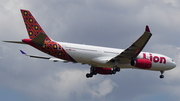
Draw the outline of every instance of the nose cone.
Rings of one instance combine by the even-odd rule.
[[[172,68],[175,68],[176,67],[176,63],[174,61],[172,64]]]
[[[176,67],[176,63],[172,60],[169,65],[169,68],[172,69]]]
[[[176,67],[176,64],[174,60],[168,57],[166,57],[167,61],[164,67],[165,67],[166,70],[170,70]]]

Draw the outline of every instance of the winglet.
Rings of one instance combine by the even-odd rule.
[[[27,54],[24,52],[25,51],[20,50],[20,52],[25,55]]]
[[[150,30],[148,26],[149,25],[146,25],[145,32],[150,32]]]

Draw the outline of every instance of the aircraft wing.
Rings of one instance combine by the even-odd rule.
[[[46,57],[33,55],[29,55],[24,52],[25,51],[20,50],[20,52],[24,55],[34,58],[45,59],[50,60],[54,62],[59,62],[60,61],[65,63],[70,61],[63,60],[58,58],[50,57]]]
[[[129,63],[131,60],[136,58],[145,46],[149,40],[152,35],[148,26],[146,26],[144,34],[141,35],[143,36],[141,36],[130,46],[118,55],[110,60],[108,61],[114,61],[119,60],[121,64]]]

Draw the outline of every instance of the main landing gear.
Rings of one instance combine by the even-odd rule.
[[[111,74],[117,74],[115,73],[120,71],[120,68],[116,66],[115,65],[110,73]]]
[[[160,71],[161,75],[159,76],[161,79],[164,78],[164,74],[163,76],[164,71]]]
[[[97,72],[95,71],[95,67],[91,66],[90,71],[90,73],[88,73],[87,72],[86,77],[89,78],[93,77],[93,75],[97,75]]]

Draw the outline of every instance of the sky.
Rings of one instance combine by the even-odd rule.
[[[108,101],[110,100],[117,101],[121,100],[126,101],[150,101],[154,100],[173,101],[180,101],[180,68],[179,70],[180,62],[180,46],[179,42],[180,34],[180,0],[99,0],[0,0],[0,40],[20,40],[28,37],[28,35],[23,21],[21,16],[20,9],[26,9],[31,11],[31,12],[44,30],[48,35],[48,36],[57,41],[94,45],[115,48],[126,48],[134,42],[144,31],[146,25],[148,25],[153,35],[146,46],[142,51],[147,51],[167,55],[176,61],[177,67],[164,73],[165,79],[159,79],[160,72],[130,69],[123,69],[115,75],[97,75],[92,78],[87,79],[85,76],[89,71],[90,66],[88,65],[75,64],[71,63],[60,63],[62,62],[55,63],[51,61],[38,59],[34,59],[26,57],[19,52],[20,49],[30,54],[46,56],[47,55],[27,45],[11,44],[0,42],[0,101],[70,101],[74,100],[83,101]]]

